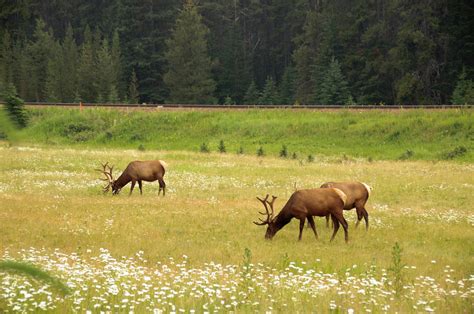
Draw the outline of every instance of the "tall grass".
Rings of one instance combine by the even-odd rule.
[[[74,109],[29,109],[30,126],[20,134],[25,143],[41,143],[63,145],[78,145],[83,147],[136,148],[140,146],[144,149],[199,151],[203,142],[213,151],[217,151],[220,141],[225,142],[226,152],[243,151],[247,154],[254,154],[262,148],[266,155],[278,156],[282,146],[286,147],[289,156],[328,155],[383,160],[437,160],[450,159],[462,161],[474,161],[474,115],[472,110],[454,110],[438,111],[412,110],[397,112],[372,111],[368,112],[348,111],[329,112],[281,110],[211,111],[172,111],[130,112],[102,109],[90,109],[80,112]]]

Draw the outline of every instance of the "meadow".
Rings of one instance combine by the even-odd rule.
[[[50,146],[73,146],[85,148],[120,148],[151,150],[171,150],[199,152],[204,144],[210,151],[216,152],[221,140],[229,153],[240,151],[247,155],[255,155],[260,148],[264,155],[278,157],[282,148],[286,145],[289,156],[304,160],[311,156],[322,155],[343,158],[360,158],[374,160],[451,160],[465,162],[474,162],[474,110],[468,108],[461,110],[424,110],[374,111],[352,110],[330,111],[280,109],[222,110],[207,111],[197,110],[172,110],[130,111],[90,108],[84,110],[57,108],[28,109],[29,126],[16,135],[17,140],[23,143],[43,144]],[[0,116],[0,139],[3,132],[8,133]]]
[[[41,140],[46,124],[38,120],[17,137],[25,139],[30,133],[30,143],[0,146],[0,259],[28,261],[58,277],[71,288],[71,294],[63,295],[51,286],[19,275],[0,274],[0,311],[11,312],[31,311],[66,312],[210,312],[320,312],[349,313],[372,312],[433,312],[472,313],[474,309],[474,164],[469,162],[429,160],[395,160],[398,152],[386,148],[385,160],[375,160],[353,154],[346,158],[314,152],[314,161],[247,154],[186,151],[178,148],[158,150],[145,142],[146,150],[103,147],[92,139],[72,146],[67,138],[50,131],[47,145]],[[310,229],[305,229],[302,241],[298,242],[298,223],[293,221],[279,232],[272,241],[264,240],[265,228],[253,225],[263,207],[255,197],[267,194],[279,196],[274,206],[277,212],[295,189],[315,187],[328,180],[361,180],[374,188],[368,203],[370,229],[355,228],[355,211],[344,212],[349,224],[349,243],[345,245],[341,229],[333,242],[322,218],[315,219],[320,238],[316,240]],[[132,159],[164,159],[168,164],[166,197],[158,197],[158,183],[144,183],[144,194],[140,195],[138,189],[129,197],[127,185],[118,196],[102,195],[99,169],[101,161],[113,163],[116,177]],[[467,128],[456,139],[466,145],[472,125],[461,116],[460,128]],[[236,140],[228,145],[234,150],[241,143]],[[443,145],[434,141],[424,147],[439,147]],[[276,156],[280,145],[273,143]],[[201,142],[199,137],[192,146]],[[424,140],[412,139],[413,143]]]

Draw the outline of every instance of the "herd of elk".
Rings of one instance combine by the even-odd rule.
[[[103,192],[106,193],[112,188],[112,194],[118,194],[122,188],[130,182],[131,182],[131,187],[129,195],[131,195],[135,185],[138,181],[139,190],[142,195],[142,181],[152,182],[158,180],[159,184],[159,189],[158,196],[163,189],[163,197],[165,194],[166,185],[163,178],[165,173],[165,170],[167,166],[165,162],[161,160],[154,160],[150,161],[136,161],[130,162],[126,168],[119,177],[115,180],[112,174],[113,166],[109,166],[108,163],[102,164],[103,169],[96,169],[102,173],[107,177],[102,179],[102,180],[107,182],[107,186],[103,187]]]
[[[274,203],[277,197],[273,196],[270,202],[268,193],[264,199],[256,197],[264,205],[265,211],[259,214],[266,215],[266,219],[259,222],[253,222],[257,225],[267,225],[265,239],[272,239],[276,233],[294,218],[300,220],[298,240],[301,240],[305,221],[307,220],[317,239],[318,237],[313,216],[326,217],[326,224],[329,225],[329,216],[332,220],[334,229],[330,242],[334,239],[341,224],[345,235],[345,241],[348,242],[348,224],[343,215],[344,210],[356,209],[358,219],[356,225],[364,218],[368,230],[368,214],[365,205],[370,195],[371,189],[367,184],[359,182],[328,182],[323,184],[319,188],[298,190],[294,192],[278,214],[274,218]],[[137,181],[142,195],[142,181],[159,181],[159,186],[158,196],[163,189],[163,197],[165,193],[166,185],[163,179],[167,165],[163,160],[154,160],[150,161],[131,161],[116,181],[112,175],[113,167],[102,163],[102,169],[96,169],[106,175],[102,180],[108,183],[102,188],[105,194],[111,189],[113,194],[118,194],[124,186],[131,182],[131,187],[129,195],[131,195]]]

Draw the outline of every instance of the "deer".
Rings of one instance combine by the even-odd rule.
[[[268,200],[269,194],[263,199],[256,197],[265,206],[265,212],[258,212],[266,217],[265,221],[259,217],[260,222],[254,221],[254,224],[262,226],[268,225],[265,236],[266,240],[271,240],[279,230],[291,221],[291,219],[295,218],[300,220],[299,231],[299,242],[302,238],[302,233],[305,221],[307,219],[317,239],[318,237],[313,217],[314,216],[324,217],[322,216],[330,215],[334,224],[334,231],[330,240],[332,242],[341,224],[343,226],[345,235],[345,242],[348,243],[348,225],[343,215],[343,210],[346,200],[345,193],[336,188],[318,188],[314,189],[306,189],[295,191],[275,218],[273,206],[276,196],[272,196],[272,201]]]
[[[365,205],[369,197],[371,192],[371,188],[367,184],[360,182],[352,181],[347,182],[327,182],[321,185],[320,188],[336,188],[344,192],[347,197],[347,200],[344,206],[344,210],[350,210],[356,207],[357,217],[356,227],[358,226],[362,218],[364,218],[366,226],[366,231],[369,228],[368,213],[365,208]],[[326,215],[326,226],[329,227],[329,215]]]
[[[158,180],[159,184],[159,189],[158,196],[163,189],[163,196],[165,196],[166,185],[164,179],[163,179],[167,165],[163,160],[152,160],[150,161],[131,161],[119,177],[115,180],[112,174],[113,166],[109,166],[108,163],[102,164],[102,169],[96,169],[106,176],[100,180],[106,181],[107,185],[102,188],[105,195],[112,188],[112,194],[115,195],[119,193],[122,188],[130,182],[131,182],[131,187],[129,195],[131,195],[136,183],[138,182],[140,193],[142,196],[142,181],[152,182]]]

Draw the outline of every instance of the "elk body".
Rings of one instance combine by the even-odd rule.
[[[258,225],[268,225],[265,236],[266,239],[272,239],[274,235],[294,218],[300,220],[299,237],[301,241],[305,220],[307,219],[317,239],[318,236],[313,218],[313,216],[325,216],[330,215],[334,224],[334,231],[330,241],[333,240],[339,228],[339,224],[343,225],[345,236],[345,241],[348,242],[348,225],[343,216],[343,212],[346,196],[341,190],[334,188],[321,188],[317,189],[311,189],[299,190],[293,193],[287,202],[277,216],[273,218],[273,204],[276,198],[274,195],[272,201],[268,201],[268,195],[263,199],[257,198],[264,205],[266,212],[259,212],[267,216],[266,220],[260,219],[260,222],[253,222]]]
[[[350,210],[356,208],[357,215],[358,221],[357,219],[356,227],[358,226],[362,218],[364,218],[367,230],[369,226],[368,218],[368,214],[365,208],[365,205],[370,195],[371,189],[367,184],[359,182],[328,182],[321,185],[321,188],[336,188],[342,191],[346,194],[347,198],[346,202],[344,206],[344,210]],[[326,215],[326,225],[329,226],[329,215]]]
[[[106,177],[103,181],[108,181],[108,185],[103,188],[105,194],[111,188],[113,194],[118,194],[122,188],[130,182],[131,182],[131,187],[129,195],[131,195],[136,183],[138,183],[141,195],[142,193],[142,181],[152,182],[157,180],[159,183],[159,189],[158,196],[163,189],[163,197],[165,194],[166,185],[163,178],[165,173],[166,163],[161,160],[153,160],[149,161],[136,161],[130,162],[126,168],[119,177],[115,180],[112,174],[113,166],[108,166],[108,163],[102,165],[104,170],[98,170],[104,173]]]

